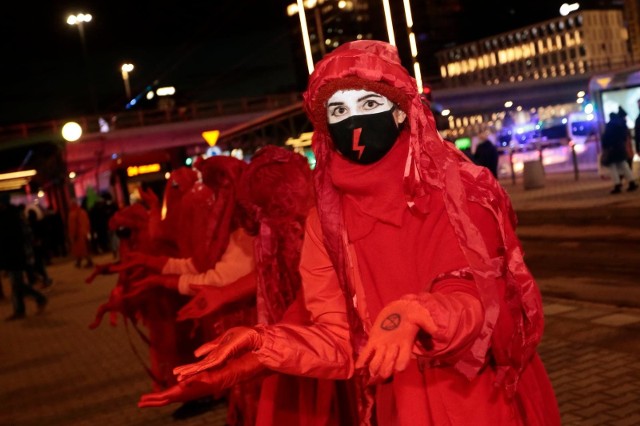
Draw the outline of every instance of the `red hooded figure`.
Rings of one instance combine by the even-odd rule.
[[[304,95],[304,107],[314,127],[312,144],[316,158],[314,177],[317,208],[307,217],[300,264],[304,304],[311,317],[308,325],[291,322],[233,328],[195,352],[203,360],[174,369],[180,381],[203,371],[209,371],[249,351],[265,368],[289,374],[328,379],[353,379],[359,384],[358,403],[360,424],[401,425],[560,425],[560,417],[553,389],[536,350],[543,334],[543,312],[540,292],[523,259],[523,252],[515,232],[516,218],[507,194],[487,169],[475,165],[438,134],[432,114],[416,89],[415,81],[401,65],[395,47],[380,41],[356,41],[342,45],[318,63]]]

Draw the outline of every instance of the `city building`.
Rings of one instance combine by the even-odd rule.
[[[600,71],[625,68],[634,63],[628,31],[622,10],[581,10],[570,14],[439,51],[437,55],[442,79],[434,89],[434,100],[440,113],[446,116],[449,125],[442,129],[444,135],[451,139],[473,136],[487,130],[500,134],[515,136],[513,128],[505,127],[530,124],[565,117],[574,112],[579,112],[589,103],[588,94],[589,78]]]
[[[629,47],[629,33],[625,25],[622,10],[585,10],[549,20],[533,25],[440,51],[437,54],[443,87],[452,87],[502,84],[500,83],[562,77],[570,75],[583,74],[628,66],[633,62]]]

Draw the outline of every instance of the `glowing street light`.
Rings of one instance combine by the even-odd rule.
[[[85,66],[87,70],[87,73],[92,105],[94,112],[97,112],[97,106],[91,73],[89,69],[87,47],[85,37],[84,24],[92,21],[92,15],[87,13],[79,13],[75,15],[69,15],[66,20],[67,24],[77,27],[81,41]]]
[[[131,92],[129,80],[129,74],[134,68],[133,64],[129,63],[126,63],[121,66],[122,78],[124,83],[125,91],[127,99],[127,103],[131,98]]]
[[[65,140],[69,142],[74,142],[80,139],[82,132],[82,127],[78,123],[74,122],[67,122],[62,128],[62,135]]]
[[[572,12],[577,10],[581,7],[579,3],[574,3],[570,4],[566,3],[563,3],[560,8],[559,12],[561,16],[566,16]]]

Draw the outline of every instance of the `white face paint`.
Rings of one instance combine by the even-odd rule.
[[[366,90],[341,90],[333,94],[329,99],[327,103],[327,116],[329,124],[337,123],[353,115],[363,115],[384,112],[389,110],[395,105],[389,99],[382,95]],[[402,123],[406,117],[405,113],[396,108],[393,114],[397,124]]]

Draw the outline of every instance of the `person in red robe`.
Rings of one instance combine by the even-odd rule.
[[[560,425],[560,416],[553,388],[536,349],[543,335],[544,318],[540,291],[524,261],[522,248],[515,232],[516,218],[508,195],[487,169],[475,165],[439,135],[428,105],[418,91],[415,81],[401,64],[395,47],[381,41],[355,41],[340,46],[317,64],[304,95],[304,107],[314,127],[312,144],[316,159],[314,178],[317,206],[307,218],[300,263],[304,303],[312,321],[308,324],[285,323],[232,328],[194,353],[203,359],[174,369],[180,383],[202,374],[225,374],[225,369],[248,353],[266,368],[288,374],[327,379],[354,379],[358,384],[359,424],[402,425]]]

